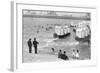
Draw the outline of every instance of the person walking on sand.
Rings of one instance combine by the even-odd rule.
[[[36,38],[34,38],[33,45],[35,50],[35,54],[37,54],[37,45],[40,43],[36,41]]]
[[[32,45],[31,38],[30,38],[27,43],[29,48],[29,53],[32,53]]]
[[[58,54],[58,58],[61,58],[62,56],[62,50],[59,50]]]

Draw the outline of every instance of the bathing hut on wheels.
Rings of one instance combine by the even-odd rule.
[[[76,31],[76,35],[75,39],[78,41],[80,41],[87,42],[85,41],[90,42],[91,32],[89,25],[85,24],[87,23],[82,23],[78,25],[77,26]]]
[[[54,37],[56,38],[60,38],[58,39],[62,38],[65,38],[70,35],[70,28],[67,26],[55,26],[55,30]]]

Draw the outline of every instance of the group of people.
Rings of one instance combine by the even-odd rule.
[[[68,60],[69,59],[67,55],[66,56],[66,52],[65,50],[62,54],[62,50],[59,50],[58,54],[58,58],[60,58],[64,60]]]
[[[80,53],[78,49],[73,49],[72,56],[74,59],[79,59],[79,53]]]
[[[29,53],[32,53],[32,46],[33,44],[34,49],[34,53],[37,54],[37,47],[39,43],[36,39],[37,38],[34,38],[33,43],[32,43],[31,38],[30,38],[27,43],[29,48]],[[61,52],[63,51],[61,50],[59,50],[58,54],[58,58],[65,60],[69,60],[69,58],[66,54],[66,51]],[[72,54],[72,58],[77,59],[79,59],[79,53],[80,53],[78,49],[73,49]],[[54,53],[55,49],[53,48],[51,48]]]
[[[27,43],[29,48],[29,53],[32,53],[32,44],[33,44],[34,50],[35,50],[35,54],[37,54],[37,46],[39,43],[36,39],[35,37],[33,43],[32,42],[31,39],[32,38],[30,38]]]
[[[65,60],[69,60],[69,58],[66,54],[66,51],[63,52],[63,54],[61,48],[58,53],[58,58]],[[80,53],[79,49],[73,49],[72,52],[72,58],[75,59],[79,59],[79,55]],[[56,51],[53,49],[55,48],[50,48],[52,49],[52,52]]]

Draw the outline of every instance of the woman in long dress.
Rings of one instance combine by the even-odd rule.
[[[79,59],[79,50],[77,49],[75,57],[77,58],[75,59]]]

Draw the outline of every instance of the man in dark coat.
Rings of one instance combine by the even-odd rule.
[[[34,44],[35,54],[37,54],[37,45],[40,44],[36,41],[36,37],[35,39],[34,37],[33,46]]]
[[[65,50],[61,57],[61,59],[66,60],[68,60],[68,55],[67,57],[66,52]]]
[[[32,43],[30,38],[27,43],[29,48],[29,53],[32,53]]]

